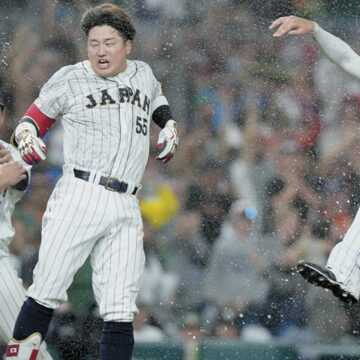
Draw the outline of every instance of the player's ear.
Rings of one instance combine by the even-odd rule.
[[[127,56],[130,55],[130,54],[132,50],[132,40],[126,40],[125,43],[126,52]]]

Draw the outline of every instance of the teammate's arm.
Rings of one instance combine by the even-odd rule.
[[[26,171],[24,167],[18,162],[14,161],[11,161],[0,166],[0,194],[3,194],[4,190],[9,186],[14,186],[27,178]]]
[[[26,165],[27,166],[22,166],[22,169],[19,169],[18,162],[15,161],[19,159],[14,158],[10,150],[4,144],[0,142],[0,194],[2,194],[6,187],[11,186],[17,190],[24,191],[27,187],[29,182],[30,176],[30,167]],[[5,108],[4,104],[0,100],[0,125],[4,125],[3,124],[5,117]],[[20,172],[21,176],[18,176]]]
[[[293,35],[299,35],[311,33],[313,37],[319,45],[322,51],[326,54],[329,59],[338,65],[348,73],[356,78],[360,79],[360,56],[351,49],[351,47],[342,40],[321,28],[320,26],[313,21],[290,15],[292,16],[281,17],[277,19],[270,25],[270,29],[277,29],[273,35],[275,37],[280,37],[286,34]]]

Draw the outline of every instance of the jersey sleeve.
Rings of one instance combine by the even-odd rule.
[[[161,83],[156,79],[151,69],[149,67],[152,84],[152,99],[151,116],[155,110],[161,106],[170,104],[168,102],[162,91]]]
[[[339,38],[326,31],[316,24],[315,29],[312,34],[314,39],[319,45],[321,49],[330,60],[339,66],[348,73],[356,78],[360,79],[360,57],[349,45]]]
[[[154,78],[155,82],[153,96],[154,96],[153,101],[153,109],[151,110],[155,111],[158,107],[165,105],[169,105],[167,100],[163,93],[162,92],[161,84]]]
[[[65,66],[55,73],[47,82],[42,88],[38,97],[34,102],[38,109],[44,114],[50,118],[54,119],[64,112],[66,107],[68,92],[68,79],[71,72],[72,72],[73,66]]]

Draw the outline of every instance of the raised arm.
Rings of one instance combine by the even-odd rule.
[[[291,15],[292,16],[282,17],[277,19],[270,25],[270,29],[277,29],[273,35],[275,37],[280,37],[286,34],[291,35],[301,35],[310,33],[318,44],[323,52],[330,60],[338,65],[349,74],[359,79],[360,79],[360,56],[346,43],[342,40],[321,28],[320,26],[313,21]]]

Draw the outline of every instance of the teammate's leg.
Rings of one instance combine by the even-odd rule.
[[[137,309],[135,302],[140,286],[140,281],[144,266],[143,237],[142,221],[137,200],[134,196],[129,195],[112,193],[112,222],[108,236],[100,240],[94,248],[91,257],[93,269],[93,281],[94,293],[98,302],[100,314],[104,320],[100,349],[100,355],[102,360],[114,359],[114,354],[117,353],[117,359],[124,360],[131,360],[134,342],[132,322]]]
[[[8,342],[12,334],[16,318],[22,305],[25,300],[25,290],[22,286],[18,277],[9,260],[8,256],[2,256],[0,259],[0,339],[5,342]]]
[[[359,209],[350,227],[345,234],[344,239],[333,248],[330,254],[325,268],[315,264],[303,261],[299,262],[297,268],[299,272],[306,280],[312,284],[331,290],[336,297],[347,303],[353,303],[358,301],[360,296],[360,243],[359,239],[360,225],[360,211]]]
[[[347,231],[342,241],[337,244],[332,250],[328,259],[327,266],[335,275],[338,281],[344,284],[345,288],[358,299],[360,295],[360,241],[360,211],[359,209],[351,225]]]
[[[4,342],[8,342],[12,335],[16,319],[19,313],[21,307],[26,298],[25,295],[25,291],[15,271],[12,267],[10,262],[8,256],[2,256],[0,259],[0,339]],[[38,358],[40,360],[52,359],[50,355],[47,351],[46,343],[44,342],[40,347]]]

